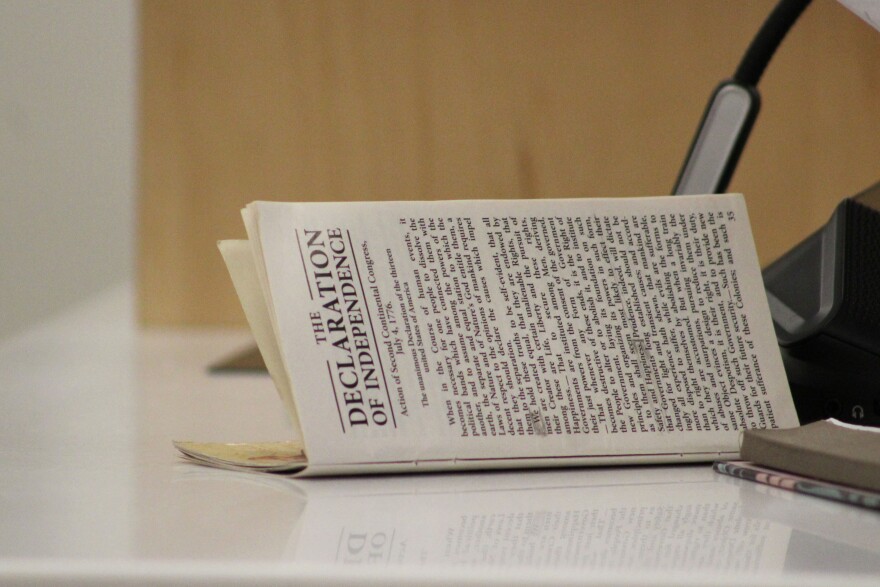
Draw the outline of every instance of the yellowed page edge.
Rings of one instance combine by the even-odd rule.
[[[275,386],[289,415],[295,432],[294,440],[303,440],[297,411],[294,401],[289,377],[282,360],[271,317],[261,285],[250,243],[246,240],[224,240],[218,242],[218,247],[223,257],[248,323]]]

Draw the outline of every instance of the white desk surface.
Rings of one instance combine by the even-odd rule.
[[[210,331],[140,332],[133,326],[130,289],[121,287],[57,319],[0,343],[0,584],[298,584],[377,585],[394,584],[811,585],[880,585],[880,514],[716,475],[706,466],[612,468],[497,473],[302,480],[212,470],[181,462],[171,444],[172,438],[221,441],[285,439],[284,415],[269,378],[256,375],[209,376],[205,365],[250,343],[247,333]]]

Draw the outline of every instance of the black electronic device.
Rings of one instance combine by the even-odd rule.
[[[763,275],[773,321],[799,417],[804,422],[830,417],[863,424],[880,425],[880,182],[860,194],[841,202],[825,225],[764,270]]]
[[[831,416],[854,423],[880,426],[880,183],[840,203],[828,223],[764,270],[763,277],[781,353],[801,424]],[[677,194],[718,193],[725,190],[761,105],[756,85],[786,33],[807,6],[810,0],[783,0],[778,3],[748,49],[733,78],[722,83],[712,96],[673,191]]]

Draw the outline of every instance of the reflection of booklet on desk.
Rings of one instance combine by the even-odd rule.
[[[615,199],[342,203],[308,204],[257,202],[242,211],[249,239],[219,244],[258,345],[298,434],[297,443],[235,446],[236,456],[224,445],[177,444],[189,457],[220,466],[261,465],[308,475],[430,470],[706,461],[738,454],[737,434],[744,429],[797,425],[797,421],[770,320],[744,202],[740,195]]]
[[[306,500],[300,517],[290,536],[291,557],[299,562],[353,565],[414,565],[446,568],[545,569],[572,568],[613,571],[629,568],[660,570],[776,572],[783,568],[790,530],[783,525],[743,516],[738,489],[714,483],[710,470],[689,468],[664,471],[648,467],[637,470],[597,469],[588,475],[553,473],[492,474],[474,477],[427,476],[409,477],[406,481],[384,477],[332,482],[297,482]]]

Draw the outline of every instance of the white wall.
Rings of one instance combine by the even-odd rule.
[[[136,74],[136,4],[132,1],[60,1],[0,0],[0,338],[9,334],[111,286],[133,278],[135,187]]]

